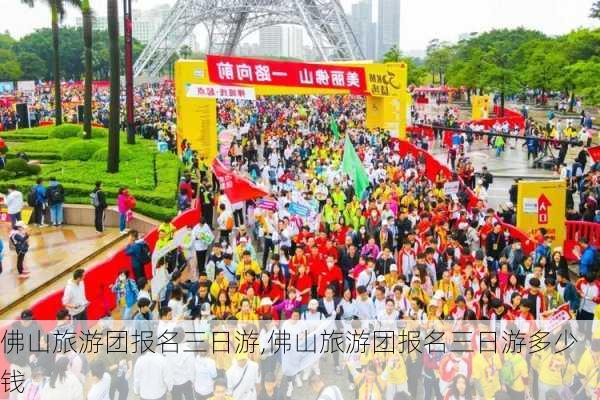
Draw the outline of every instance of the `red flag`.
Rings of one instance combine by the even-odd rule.
[[[596,162],[600,161],[600,146],[595,146],[587,149],[588,152],[594,162]]]
[[[215,158],[212,164],[212,169],[218,180],[220,185],[231,202],[234,203],[258,198],[269,195],[268,193],[247,179],[240,176],[224,166],[219,160]]]

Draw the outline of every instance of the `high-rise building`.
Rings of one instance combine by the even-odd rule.
[[[377,57],[382,58],[385,53],[392,47],[395,45],[399,48],[400,38],[400,0],[378,0],[377,46]]]
[[[372,22],[372,0],[362,0],[357,3],[352,5],[351,13],[348,17],[349,23],[365,58],[368,59],[375,59],[376,53],[375,42],[376,44],[376,24]]]
[[[132,34],[135,39],[144,45],[150,42],[150,41],[158,31],[162,23],[167,17],[171,7],[167,4],[163,4],[148,10],[133,9],[133,29]],[[106,16],[93,16],[93,30],[106,30],[108,25]],[[193,51],[197,51],[198,46],[193,35],[186,40],[184,45],[190,46]],[[82,26],[82,17],[77,17],[76,22],[77,26]],[[120,22],[119,27],[122,33],[122,27]]]
[[[259,48],[260,54],[266,56],[279,57],[302,58],[304,50],[303,47],[303,31],[301,27],[293,25],[274,25],[260,29],[259,34]]]

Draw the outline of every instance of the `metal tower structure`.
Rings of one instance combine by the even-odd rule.
[[[138,76],[143,73],[155,77],[163,67],[197,26],[202,23],[207,30],[209,39],[208,54],[232,55],[238,44],[249,34],[264,27],[281,24],[291,24],[303,26],[308,33],[318,53],[323,61],[363,59],[363,54],[348,22],[339,0],[177,0],[155,36],[148,44],[134,65],[134,75]]]

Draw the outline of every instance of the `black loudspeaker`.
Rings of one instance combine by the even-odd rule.
[[[78,121],[79,123],[83,123],[84,121],[84,107],[83,105],[79,105],[77,106],[78,116]]]
[[[14,106],[16,107],[16,111],[19,121],[19,128],[26,128],[30,127],[29,123],[28,107],[26,103],[18,103]]]

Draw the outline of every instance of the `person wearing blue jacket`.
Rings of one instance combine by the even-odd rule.
[[[43,184],[44,182],[42,178],[38,178],[34,187],[35,195],[34,213],[35,221],[40,227],[46,226],[45,221],[45,213],[48,205],[47,200],[47,189]]]
[[[557,273],[557,288],[562,294],[564,301],[569,304],[570,310],[575,312],[579,310],[580,304],[580,298],[575,287],[569,278],[568,274],[569,274],[568,270],[559,270]]]
[[[132,265],[136,281],[142,277],[146,278],[144,268],[145,264],[150,260],[144,260],[145,247],[147,246],[143,239],[139,239],[139,234],[136,230],[131,230],[128,235],[128,243],[125,249],[125,254],[131,257]]]
[[[590,272],[591,272],[593,267],[595,267],[597,249],[593,246],[588,243],[588,239],[585,237],[581,237],[579,240],[579,245],[582,250],[581,254],[579,258],[579,276],[584,277]]]
[[[119,308],[122,320],[131,320],[133,307],[137,304],[138,290],[137,286],[133,280],[134,279],[129,278],[129,270],[123,270],[119,275],[114,283],[111,287],[112,292],[115,293],[117,306]]]

